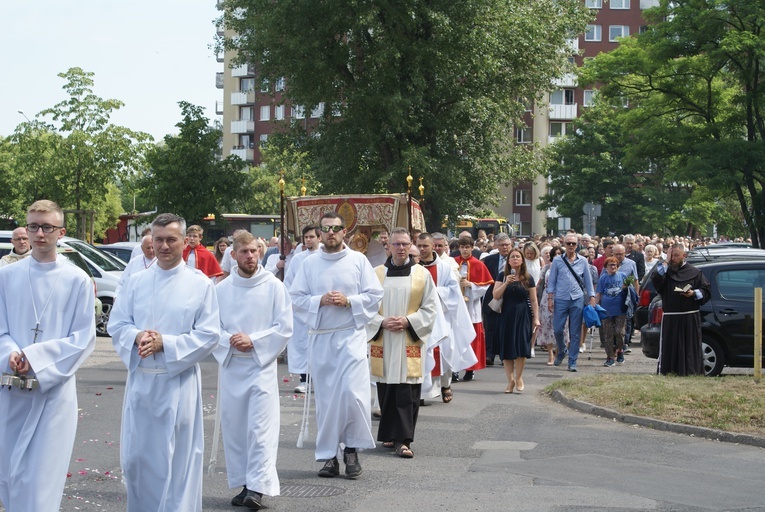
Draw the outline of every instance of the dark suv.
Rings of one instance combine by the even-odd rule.
[[[753,368],[754,348],[754,287],[765,287],[765,259],[733,260],[720,259],[693,263],[711,283],[711,299],[700,308],[702,323],[702,345],[704,360],[704,371],[707,376],[715,376],[720,374],[724,366]],[[658,358],[659,350],[660,326],[663,313],[661,297],[656,295],[649,308],[649,322],[641,328],[641,345],[644,355],[651,358]]]

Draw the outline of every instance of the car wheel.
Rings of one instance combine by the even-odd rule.
[[[109,298],[102,298],[102,314],[100,320],[96,324],[96,330],[97,336],[109,336],[107,331],[107,327],[110,315],[111,310],[113,305],[113,299]]]
[[[704,374],[711,377],[720,375],[724,365],[724,354],[718,342],[714,339],[707,336],[702,336],[702,350]]]

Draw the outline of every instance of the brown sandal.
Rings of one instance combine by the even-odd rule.
[[[396,448],[396,455],[403,458],[413,458],[413,453],[411,449],[406,445],[402,443],[403,444],[399,444]]]
[[[452,391],[450,387],[442,387],[441,390],[442,401],[447,404],[451,402],[453,397],[453,395]]]

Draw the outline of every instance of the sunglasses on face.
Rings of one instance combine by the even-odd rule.
[[[345,228],[341,225],[334,225],[332,226],[321,226],[320,230],[324,233],[328,233],[331,231],[335,233],[338,233]]]
[[[577,242],[566,242],[565,245],[570,246],[576,246],[577,244]]]

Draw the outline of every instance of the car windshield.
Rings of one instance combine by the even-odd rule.
[[[65,251],[60,253],[64,257],[71,263],[85,272],[88,276],[92,278],[92,273],[80,254],[74,251]]]
[[[85,243],[78,240],[67,240],[65,243],[80,252],[103,271],[122,271],[126,268],[122,262],[115,258],[110,257],[93,247]]]

